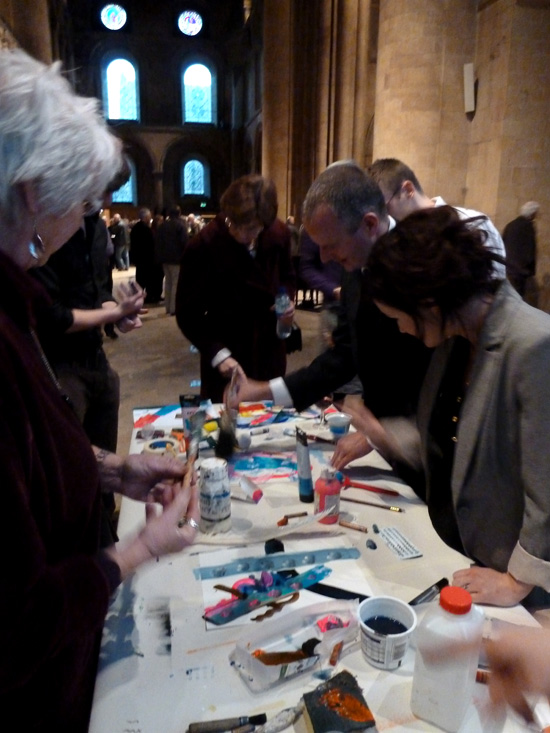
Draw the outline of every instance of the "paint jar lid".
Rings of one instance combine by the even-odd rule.
[[[228,476],[228,472],[227,461],[220,458],[212,457],[204,459],[201,463],[200,470],[201,479],[204,481],[217,481],[226,479]]]
[[[472,598],[469,592],[463,588],[455,586],[447,586],[440,591],[440,605],[444,610],[457,615],[464,615],[470,611],[472,604]]]

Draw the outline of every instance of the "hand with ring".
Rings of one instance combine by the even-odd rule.
[[[146,504],[146,524],[138,536],[129,545],[118,551],[114,546],[107,551],[111,558],[119,565],[122,579],[126,577],[144,562],[172,553],[179,552],[193,543],[198,529],[199,511],[198,486],[195,475],[189,488],[183,488],[180,483],[173,486],[173,499],[163,504],[161,513],[158,513],[159,507],[153,500]]]
[[[192,517],[188,517],[185,515],[179,519],[177,523],[177,527],[181,529],[186,525],[189,525],[192,529],[197,530],[199,529],[199,525]]]
[[[472,567],[456,571],[453,575],[452,584],[466,589],[472,596],[474,603],[489,604],[499,606],[511,606],[517,604],[529,593],[533,586],[515,579],[510,573],[500,572],[486,567],[472,566]]]

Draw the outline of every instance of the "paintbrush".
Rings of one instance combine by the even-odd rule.
[[[353,488],[363,489],[369,491],[376,493],[393,496],[400,496],[399,492],[395,491],[395,490],[383,488],[360,482],[354,481],[347,476],[339,472],[342,483],[342,489]]]
[[[238,374],[238,370],[236,366],[232,372],[231,380],[228,388],[225,394],[225,399],[224,410],[221,415],[220,419],[218,439],[215,449],[215,455],[220,458],[229,459],[238,445],[236,434],[235,418],[233,417],[234,411],[229,407],[229,403],[235,395],[236,391],[236,382]]]
[[[195,461],[197,457],[199,448],[199,443],[202,437],[202,430],[206,416],[204,410],[200,410],[189,417],[190,433],[190,438],[187,453],[187,471],[184,478],[183,484],[183,488],[188,488],[191,484],[194,466]]]
[[[341,501],[345,501],[371,506],[396,512],[404,512],[405,510],[399,507],[380,504],[378,503],[362,500],[341,496]]]

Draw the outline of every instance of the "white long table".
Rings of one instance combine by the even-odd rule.
[[[309,672],[262,693],[252,693],[229,663],[228,656],[240,636],[258,628],[258,624],[232,625],[206,629],[202,581],[197,577],[200,566],[209,563],[207,553],[215,551],[218,563],[220,548],[244,544],[281,531],[276,522],[285,514],[306,510],[311,514],[314,507],[299,502],[297,481],[288,479],[273,479],[263,484],[264,496],[258,505],[232,501],[233,530],[224,537],[206,538],[200,534],[195,545],[179,555],[165,558],[142,568],[118,589],[106,621],[90,728],[91,733],[183,733],[190,722],[267,713],[268,721],[283,709],[297,705],[304,692],[311,690],[320,682]],[[334,534],[358,549],[361,557],[353,563],[359,566],[362,581],[357,582],[357,566],[349,572],[336,562],[326,582],[366,594],[389,594],[408,601],[442,577],[450,578],[455,570],[468,566],[468,560],[443,544],[432,528],[425,506],[408,487],[392,478],[384,461],[375,453],[352,466],[356,479],[399,490],[400,498],[382,496],[358,489],[347,489],[342,495],[401,507],[406,511],[399,513],[342,501],[343,518],[368,526],[368,534],[333,526],[332,530],[314,523],[281,539],[285,542],[312,550],[322,548]],[[437,728],[412,716],[409,704],[414,658],[414,644],[400,669],[391,673],[376,670],[365,662],[357,645],[340,660],[337,669],[347,669],[355,675],[376,718],[378,730],[433,731]],[[512,733],[527,730],[514,716],[496,720],[489,706],[486,686],[476,685],[475,696],[461,731],[468,733],[501,731]],[[424,553],[421,558],[399,560],[372,530],[373,522],[379,527],[396,526]],[[253,437],[253,451],[292,451],[296,442],[282,433],[289,423],[271,426],[269,434]],[[123,499],[118,529],[123,543],[144,523],[144,505]],[[485,607],[486,618],[526,625],[538,625],[522,606],[505,609]],[[310,443],[314,481],[329,460],[331,447],[320,443]],[[143,445],[134,432],[131,452],[140,452]],[[304,425],[308,432],[324,430],[309,420]],[[277,613],[277,621],[292,611],[292,606]],[[376,550],[366,548],[366,539],[375,540]],[[168,412],[163,419],[166,426],[176,416]],[[420,618],[426,606],[416,607]]]

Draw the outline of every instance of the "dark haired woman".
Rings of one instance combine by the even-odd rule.
[[[550,316],[525,304],[507,281],[494,279],[494,264],[501,259],[484,246],[482,233],[468,221],[461,222],[452,207],[441,207],[413,213],[375,244],[368,265],[373,297],[383,313],[396,320],[401,331],[422,339],[427,346],[436,348],[421,394],[418,416],[427,481],[427,503],[434,528],[448,545],[472,558],[474,566],[454,573],[453,582],[469,589],[475,602],[506,606],[520,602],[548,604],[546,591],[550,591],[550,453],[548,449],[548,430],[550,426],[550,384],[547,373],[550,362]]]
[[[177,323],[184,334],[199,350],[201,355],[201,395],[215,402],[222,402],[224,389],[234,368],[239,364],[251,378],[262,380],[284,375],[286,366],[285,342],[276,336],[276,317],[273,309],[275,297],[280,286],[285,287],[293,301],[295,280],[290,251],[290,233],[285,224],[276,218],[278,204],[275,186],[270,180],[258,175],[248,175],[235,180],[223,194],[221,200],[221,213],[186,246],[181,264],[176,306]],[[291,324],[293,316],[293,306],[283,317]]]

